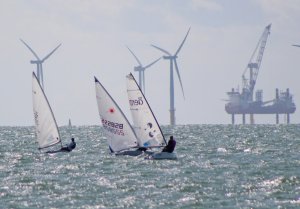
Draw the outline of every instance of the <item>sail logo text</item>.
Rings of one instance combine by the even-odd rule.
[[[143,104],[143,102],[142,97],[137,98],[139,99],[133,100],[129,100],[130,106],[144,105]]]

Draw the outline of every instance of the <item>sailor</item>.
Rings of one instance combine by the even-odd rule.
[[[175,138],[174,140],[173,136],[170,136],[170,138],[167,145],[163,148],[162,152],[167,152],[172,153],[174,151],[176,144]]]
[[[61,148],[61,151],[66,151],[71,152],[74,148],[75,150],[76,144],[76,143],[74,139],[75,138],[71,138],[71,143],[66,146]]]
[[[144,152],[148,149],[145,147],[140,147],[135,151],[139,151]]]

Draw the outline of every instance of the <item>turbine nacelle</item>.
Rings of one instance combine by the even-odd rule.
[[[173,56],[165,56],[164,54],[163,59],[175,59],[179,57],[177,55]]]
[[[138,71],[144,71],[144,68],[141,66],[136,66],[135,68],[134,66],[134,71],[140,72]]]
[[[37,64],[44,63],[40,60],[31,60],[30,63],[33,64]]]

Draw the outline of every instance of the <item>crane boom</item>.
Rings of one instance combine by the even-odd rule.
[[[270,33],[271,25],[270,23],[269,25],[265,27],[263,34],[262,34],[252,55],[248,64],[247,65],[242,77],[243,77],[243,89],[249,92],[250,93],[251,101],[253,96],[253,91],[255,86],[258,75],[262,60],[267,41],[268,38]],[[250,76],[248,80],[247,78],[246,80],[245,75],[249,69]],[[254,57],[256,54],[256,59],[254,59]]]

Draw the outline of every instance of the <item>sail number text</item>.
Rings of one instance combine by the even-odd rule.
[[[113,122],[103,119],[102,118],[102,123],[104,128],[108,131],[114,134],[120,135],[124,136],[123,128],[123,124]]]

